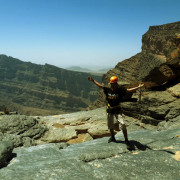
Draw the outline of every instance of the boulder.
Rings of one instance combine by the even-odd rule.
[[[136,118],[140,120],[144,123],[149,123],[154,125],[158,125],[161,121],[168,121],[173,119],[179,116],[180,103],[180,99],[176,97],[172,96],[168,89],[167,91],[158,91],[146,92],[141,99],[141,103],[139,102],[126,102],[122,103],[122,105],[123,113],[129,116],[135,117]],[[174,89],[173,86],[172,89]]]
[[[180,83],[168,89],[168,93],[169,91],[172,95],[172,96],[180,98]]]
[[[0,122],[0,132],[2,132],[0,135],[0,140],[7,140],[5,141],[11,140],[14,144],[15,147],[22,146],[24,145],[27,146],[35,145],[34,140],[38,139],[39,138],[44,134],[47,129],[47,127],[42,124],[39,123],[38,119],[37,119],[33,117],[21,115],[14,115],[8,116],[10,115],[3,115],[5,116],[1,116]]]
[[[81,143],[87,141],[93,140],[93,136],[92,138],[89,133],[84,133],[86,134],[78,134],[77,138],[71,139],[68,141],[67,142],[68,144],[72,144]]]
[[[77,137],[77,134],[75,130],[64,128],[50,128],[44,135],[40,140],[43,141],[50,143],[65,142],[73,138]]]
[[[40,123],[46,125],[49,130],[44,134],[40,140],[42,141],[36,143],[38,144],[53,142],[67,142],[71,144],[82,142],[90,140],[97,138],[108,136],[110,135],[109,131],[107,128],[107,126],[105,108],[103,108],[105,107],[90,111],[83,111],[70,114],[65,114],[54,116],[42,117],[40,121]]]
[[[100,138],[108,136],[110,136],[110,132],[108,128],[107,129],[107,124],[103,124],[101,125],[95,125],[88,129],[88,133],[95,139],[96,138]]]

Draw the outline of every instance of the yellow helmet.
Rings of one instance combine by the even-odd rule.
[[[116,76],[112,76],[110,79],[110,83],[117,83],[118,82],[118,78]]]

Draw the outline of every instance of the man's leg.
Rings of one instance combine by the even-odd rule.
[[[111,136],[108,141],[108,143],[112,142],[116,142],[114,130],[114,115],[110,113],[107,113],[107,122],[108,128],[110,131]]]
[[[108,141],[108,143],[112,142],[116,142],[114,131],[114,129],[110,129],[111,136]]]
[[[128,141],[128,137],[126,125],[124,125],[126,124],[122,125],[122,129],[125,141]]]
[[[121,114],[118,114],[117,117],[119,124],[123,132],[124,137],[125,141],[125,142],[128,146],[130,144],[128,138],[127,129],[122,116]]]

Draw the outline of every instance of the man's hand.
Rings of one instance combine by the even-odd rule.
[[[103,85],[94,80],[90,75],[88,78],[89,81],[91,81],[100,88],[103,88]]]
[[[139,88],[144,86],[144,84],[140,83],[138,87]]]
[[[90,81],[94,82],[94,79],[93,78],[89,76],[88,79]]]

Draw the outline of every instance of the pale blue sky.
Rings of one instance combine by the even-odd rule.
[[[147,32],[149,26],[158,25],[180,21],[180,0],[0,0],[0,54],[5,54],[19,59],[25,61],[30,61],[34,63],[41,64],[48,63],[60,67],[65,67],[73,65],[80,66],[90,65],[95,66],[107,66],[114,67],[118,62],[131,57],[141,51],[141,43],[142,35]]]

